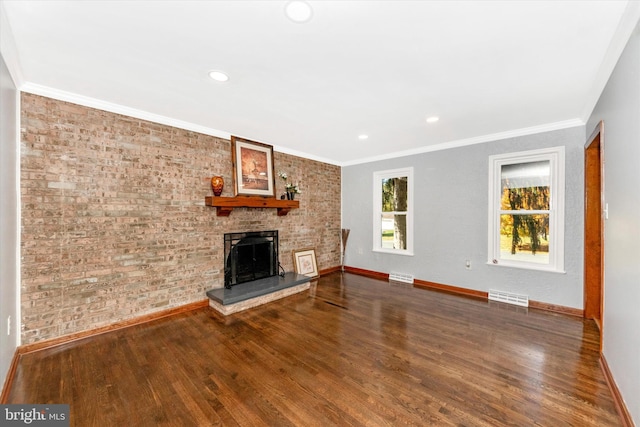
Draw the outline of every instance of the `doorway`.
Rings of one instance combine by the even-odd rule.
[[[603,299],[604,259],[604,158],[603,143],[604,123],[602,120],[585,143],[585,191],[584,256],[584,317],[595,321],[599,328],[602,342],[603,323]]]

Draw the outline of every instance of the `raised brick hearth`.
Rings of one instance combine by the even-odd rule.
[[[231,289],[224,288],[214,289],[207,291],[207,295],[210,300],[209,305],[220,313],[226,315],[238,312],[304,291],[310,288],[310,277],[289,272],[282,276],[274,276],[233,286]]]

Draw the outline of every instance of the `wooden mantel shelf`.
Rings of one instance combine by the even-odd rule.
[[[216,207],[217,212],[217,216],[228,216],[234,208],[238,208],[242,207],[249,208],[277,208],[277,216],[284,216],[288,214],[290,210],[299,208],[299,201],[289,200],[281,200],[274,198],[246,196],[228,197],[207,196],[204,203],[208,206]]]

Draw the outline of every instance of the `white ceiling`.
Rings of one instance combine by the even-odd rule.
[[[286,1],[56,1],[3,0],[2,5],[10,28],[2,45],[10,34],[15,53],[10,68],[21,89],[225,137],[232,134],[274,145],[277,150],[342,165],[391,156],[582,124],[588,116],[630,32],[622,26],[629,20],[633,2],[620,1],[309,1],[314,15],[306,24],[294,23],[284,15]],[[223,70],[231,77],[227,83],[217,83],[206,76],[211,69]],[[428,116],[440,116],[438,123],[425,123]],[[370,136],[365,142],[358,139],[360,133]]]

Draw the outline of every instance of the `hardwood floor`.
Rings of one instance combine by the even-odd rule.
[[[210,425],[303,426],[351,425],[356,426],[434,425],[439,426],[617,426],[621,423],[598,363],[598,332],[595,323],[578,318],[430,291],[340,272],[320,278],[309,291],[223,318],[209,307],[21,356],[8,403],[70,403],[72,426],[206,426]]]

